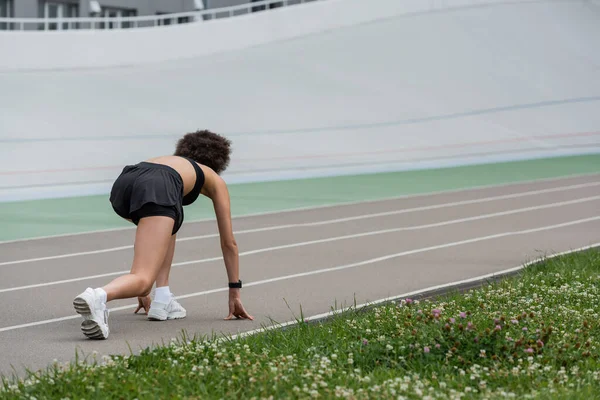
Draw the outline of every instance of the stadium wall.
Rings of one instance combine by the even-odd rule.
[[[0,32],[0,179],[0,201],[105,193],[123,166],[159,154],[171,153],[176,139],[185,132],[207,128],[227,135],[235,142],[231,167],[223,176],[230,182],[241,182],[388,171],[598,152],[600,148],[600,53],[595,50],[600,41],[599,4],[591,1],[377,0],[327,0],[231,18],[169,27],[113,31]]]

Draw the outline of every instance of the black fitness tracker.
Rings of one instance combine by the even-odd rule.
[[[240,280],[237,282],[229,282],[229,288],[242,288],[242,281]]]

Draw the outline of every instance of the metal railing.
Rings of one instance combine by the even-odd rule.
[[[178,13],[129,17],[86,17],[64,18],[12,18],[0,17],[0,31],[5,30],[35,31],[62,30],[90,30],[113,29],[130,29],[163,26],[170,26],[180,24],[226,18],[290,6],[305,3],[324,0],[264,0],[235,6]]]

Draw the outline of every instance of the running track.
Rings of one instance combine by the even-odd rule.
[[[133,229],[12,242],[0,244],[0,374],[11,374],[11,364],[21,373],[23,366],[35,369],[44,367],[54,360],[65,361],[73,359],[77,348],[88,354],[95,350],[102,354],[129,352],[128,344],[134,350],[176,337],[185,329],[188,334],[237,333],[256,329],[273,321],[284,322],[293,319],[301,307],[306,316],[328,312],[336,304],[340,307],[368,302],[411,291],[500,271],[544,255],[600,243],[600,174],[433,194],[236,218],[233,223],[240,250],[241,279],[245,282],[242,300],[256,321],[222,321],[227,313],[226,277],[214,220],[185,224],[179,234],[170,286],[189,313],[185,320],[151,323],[142,315],[133,315],[135,300],[110,302],[111,335],[107,341],[90,341],[79,332],[80,318],[72,310],[72,298],[88,286],[97,287],[128,270],[132,257]]]

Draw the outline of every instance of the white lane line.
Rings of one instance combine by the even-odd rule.
[[[324,243],[370,236],[383,234],[426,229],[480,220],[502,216],[511,215],[524,212],[541,210],[593,201],[600,200],[600,196],[592,196],[583,198],[511,210],[474,216],[451,220],[421,225],[395,228],[353,234],[294,243],[252,250],[238,253],[240,257],[245,256],[273,251]],[[121,275],[129,273],[129,269],[108,273],[68,279],[9,288],[0,289],[0,293],[2,293],[75,282],[85,280]],[[171,265],[175,267],[223,260],[222,256],[209,258],[175,263]]]
[[[527,234],[555,229],[600,220],[599,216],[562,223],[518,231],[512,231],[453,242],[406,251],[370,259],[356,263],[348,264],[335,267],[320,269],[302,273],[294,274],[245,283],[245,287],[257,286],[275,282],[348,269],[376,263],[409,255],[421,253],[483,241],[511,236]],[[28,327],[43,325],[51,323],[80,318],[79,314],[63,317],[0,328],[0,333]],[[214,289],[176,296],[176,299],[182,299],[199,296],[228,291],[227,287]],[[131,305],[118,307],[109,309],[111,312],[115,311],[130,310],[137,305],[132,303]]]
[[[458,201],[391,211],[386,212],[374,213],[307,223],[288,224],[236,231],[235,235],[262,232],[293,228],[310,227],[340,223],[358,220],[410,213],[431,210],[496,201],[537,195],[571,190],[590,187],[600,186],[600,182],[591,182],[588,183],[552,188],[488,197],[477,199]],[[132,249],[134,245],[127,245],[112,248],[50,256],[19,260],[4,262],[0,263],[0,266],[15,265],[19,264],[60,259],[81,256],[91,255]],[[180,242],[218,237],[219,233],[179,238],[175,241]]]
[[[320,320],[329,317],[354,309],[359,310],[364,308],[386,303],[394,302],[411,297],[460,286],[469,283],[478,282],[519,271],[531,265],[537,264],[543,261],[561,256],[594,248],[600,247],[600,242],[591,245],[540,257],[534,260],[512,268],[471,278],[428,287],[394,296],[336,310],[325,313],[315,315],[308,317],[304,317],[306,321]],[[225,337],[217,340],[233,340],[276,329],[297,324],[297,319],[240,333],[235,335],[225,335]]]
[[[321,209],[389,201],[414,198],[458,193],[470,191],[479,191],[489,189],[540,183],[554,182],[564,180],[580,178],[593,177],[600,175],[597,171],[592,173],[572,174],[557,177],[510,182],[498,184],[470,186],[457,189],[432,191],[412,194],[346,202],[340,202],[321,205],[292,208],[274,211],[270,211],[236,215],[232,217],[235,219],[247,218],[304,211],[320,210]],[[93,234],[136,229],[131,225],[130,227],[113,228],[107,229],[43,236],[5,241],[0,241],[0,245],[40,240]],[[205,219],[189,220],[186,224],[214,221],[216,218],[203,218]]]

